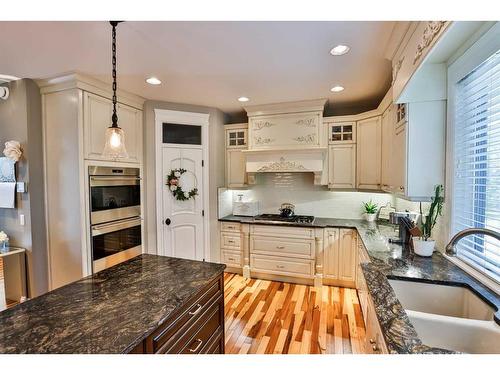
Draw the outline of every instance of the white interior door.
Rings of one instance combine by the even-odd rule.
[[[202,171],[203,149],[195,148],[164,146],[162,150],[162,173],[164,177],[162,198],[163,202],[163,219],[162,232],[164,255],[195,260],[204,260],[204,252],[203,193],[203,175]],[[180,177],[180,183],[184,192],[196,187],[198,191],[198,195],[186,201],[180,201],[175,198],[166,183],[166,177],[172,169],[182,168],[188,170]]]

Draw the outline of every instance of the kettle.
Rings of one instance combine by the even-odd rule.
[[[295,206],[293,204],[289,203],[282,203],[280,209],[279,208],[280,215],[281,217],[286,218],[292,217],[294,214],[294,210]]]

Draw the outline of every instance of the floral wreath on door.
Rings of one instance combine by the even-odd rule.
[[[194,199],[198,194],[198,189],[194,188],[189,191],[183,191],[180,181],[180,177],[188,170],[181,168],[172,169],[167,177],[166,185],[168,186],[174,197],[176,199],[180,201],[184,201],[188,200],[192,198]]]

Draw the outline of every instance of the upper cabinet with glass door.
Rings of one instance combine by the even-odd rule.
[[[356,122],[340,122],[336,123],[332,122],[328,124],[328,134],[329,144],[337,144],[356,143]]]
[[[237,128],[233,129],[226,129],[226,147],[229,148],[246,148],[247,146],[247,129],[245,128]]]

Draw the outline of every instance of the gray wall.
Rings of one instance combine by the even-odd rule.
[[[23,247],[27,249],[29,289],[29,296],[36,296],[48,291],[48,271],[44,209],[43,164],[43,151],[41,117],[41,98],[38,86],[32,80],[24,79],[8,83],[10,94],[8,101],[0,100],[0,153],[4,148],[4,142],[15,139],[21,143],[23,150],[23,157],[17,164],[17,180],[27,182],[28,192],[23,194],[17,192],[15,209],[0,208],[0,230],[4,230],[9,236],[11,245]],[[18,219],[20,214],[25,214],[25,225],[21,226]]]
[[[209,218],[210,246],[210,260],[217,263],[220,259],[217,213],[217,188],[224,185],[224,114],[218,109],[207,107],[158,101],[146,101],[144,105],[144,162],[145,200],[145,248],[150,253],[155,254],[157,250],[156,215],[155,166],[155,120],[154,109],[164,109],[209,114],[209,207],[210,214]]]

